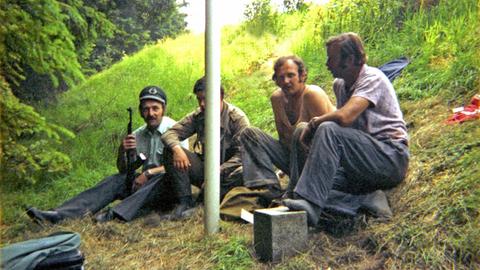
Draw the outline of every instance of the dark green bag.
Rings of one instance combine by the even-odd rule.
[[[8,270],[43,269],[67,269],[72,270],[79,269],[83,269],[83,265],[84,257],[78,249],[80,242],[80,234],[72,232],[59,232],[43,238],[35,239],[9,245],[0,249],[0,269]]]

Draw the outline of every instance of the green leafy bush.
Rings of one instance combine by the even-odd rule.
[[[0,172],[3,177],[2,182],[14,186],[28,184],[33,184],[46,176],[52,176],[64,173],[71,169],[71,163],[68,156],[54,149],[54,143],[60,143],[61,135],[71,138],[75,135],[64,128],[48,123],[30,106],[20,103],[8,87],[4,79],[0,77],[0,98],[1,119],[2,125],[0,126],[1,142],[0,146],[1,164]]]
[[[275,34],[278,31],[280,24],[278,11],[277,13],[271,5],[270,0],[254,0],[247,5],[244,14],[247,20],[245,25],[248,32],[256,36],[259,36],[265,33],[271,33]]]
[[[32,102],[40,100],[55,100],[58,93],[67,90],[83,79],[85,74],[90,75],[111,65],[125,56],[141,49],[147,44],[154,44],[157,40],[167,37],[174,37],[185,30],[185,14],[179,13],[179,6],[175,0],[96,1],[86,0],[47,0],[43,1],[27,0],[22,1],[6,0],[0,2],[0,42],[5,45],[0,52],[0,67],[14,94],[23,101]]]
[[[98,35],[103,35],[111,31],[112,26],[102,14],[87,6],[80,0],[70,0],[60,1],[56,0],[38,1],[29,0],[21,1],[6,0],[0,2],[0,18],[2,22],[0,29],[2,49],[0,53],[0,67],[2,73],[15,95],[23,100],[31,101],[53,96],[59,91],[72,86],[84,78],[82,63],[90,54]]]
[[[245,7],[244,16],[247,20],[243,25],[243,30],[257,37],[267,34],[272,34],[281,37],[286,37],[292,34],[290,33],[301,27],[305,19],[305,15],[309,9],[309,5],[305,4],[302,0],[283,0],[283,6],[276,6],[272,5],[271,0],[253,0]]]
[[[180,13],[179,8],[186,3],[180,4],[173,0],[133,0],[129,1],[119,0],[107,1],[85,0],[86,5],[90,6],[103,14],[115,25],[114,34],[109,36],[100,36],[96,42],[87,64],[88,68],[93,71],[100,71],[120,60],[126,55],[129,55],[142,49],[147,44],[151,45],[160,40],[169,37],[175,37],[179,34],[185,31],[186,24],[185,20],[186,14]]]

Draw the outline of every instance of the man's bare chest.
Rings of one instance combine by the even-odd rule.
[[[299,101],[295,101],[285,102],[285,106],[284,106],[287,117],[290,125],[295,125],[298,121],[302,113],[303,104],[302,100],[297,100]]]

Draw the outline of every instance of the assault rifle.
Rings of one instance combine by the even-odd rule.
[[[132,186],[135,180],[135,174],[136,153],[136,149],[128,149],[126,155],[127,153],[127,167],[126,182],[127,186]],[[128,135],[132,134],[132,110],[130,106],[127,110],[129,113],[129,121],[127,127],[127,131]]]

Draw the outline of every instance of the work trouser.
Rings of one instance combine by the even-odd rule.
[[[200,155],[183,148],[183,149],[187,156],[191,165],[188,170],[184,171],[176,169],[173,163],[173,153],[170,149],[166,148],[164,150],[164,162],[167,174],[171,176],[173,188],[177,197],[181,197],[192,196],[191,184],[202,189],[204,181],[204,161]],[[226,193],[234,187],[242,185],[242,164],[238,161],[234,160],[225,162],[221,165],[220,178],[220,199],[222,199]]]
[[[95,186],[82,192],[71,199],[65,202],[54,210],[60,214],[62,218],[77,218],[82,217],[88,214],[94,214],[101,210],[112,202],[118,199],[124,200],[112,208],[113,212],[122,219],[129,221],[136,217],[144,207],[151,206],[158,206],[162,201],[167,203],[170,199],[167,191],[168,181],[164,181],[164,174],[160,174],[149,179],[140,189],[133,193],[131,191],[131,187],[127,185],[125,180],[126,174],[117,174],[107,177]]]
[[[306,126],[306,123],[300,123],[294,133],[290,149],[269,135],[257,128],[251,127],[244,129],[240,135],[240,139],[242,146],[243,175],[245,186],[252,187],[267,185],[280,185],[276,174],[274,166],[289,176],[290,179],[287,191],[292,191],[302,170],[306,155],[303,150],[299,145],[299,138],[302,131]]]
[[[316,129],[305,165],[294,191],[303,198],[323,208],[332,189],[352,194],[365,194],[379,189],[383,190],[395,187],[404,179],[407,172],[409,157],[408,147],[405,143],[393,141],[380,141],[357,129],[342,127],[333,122],[324,122]]]

